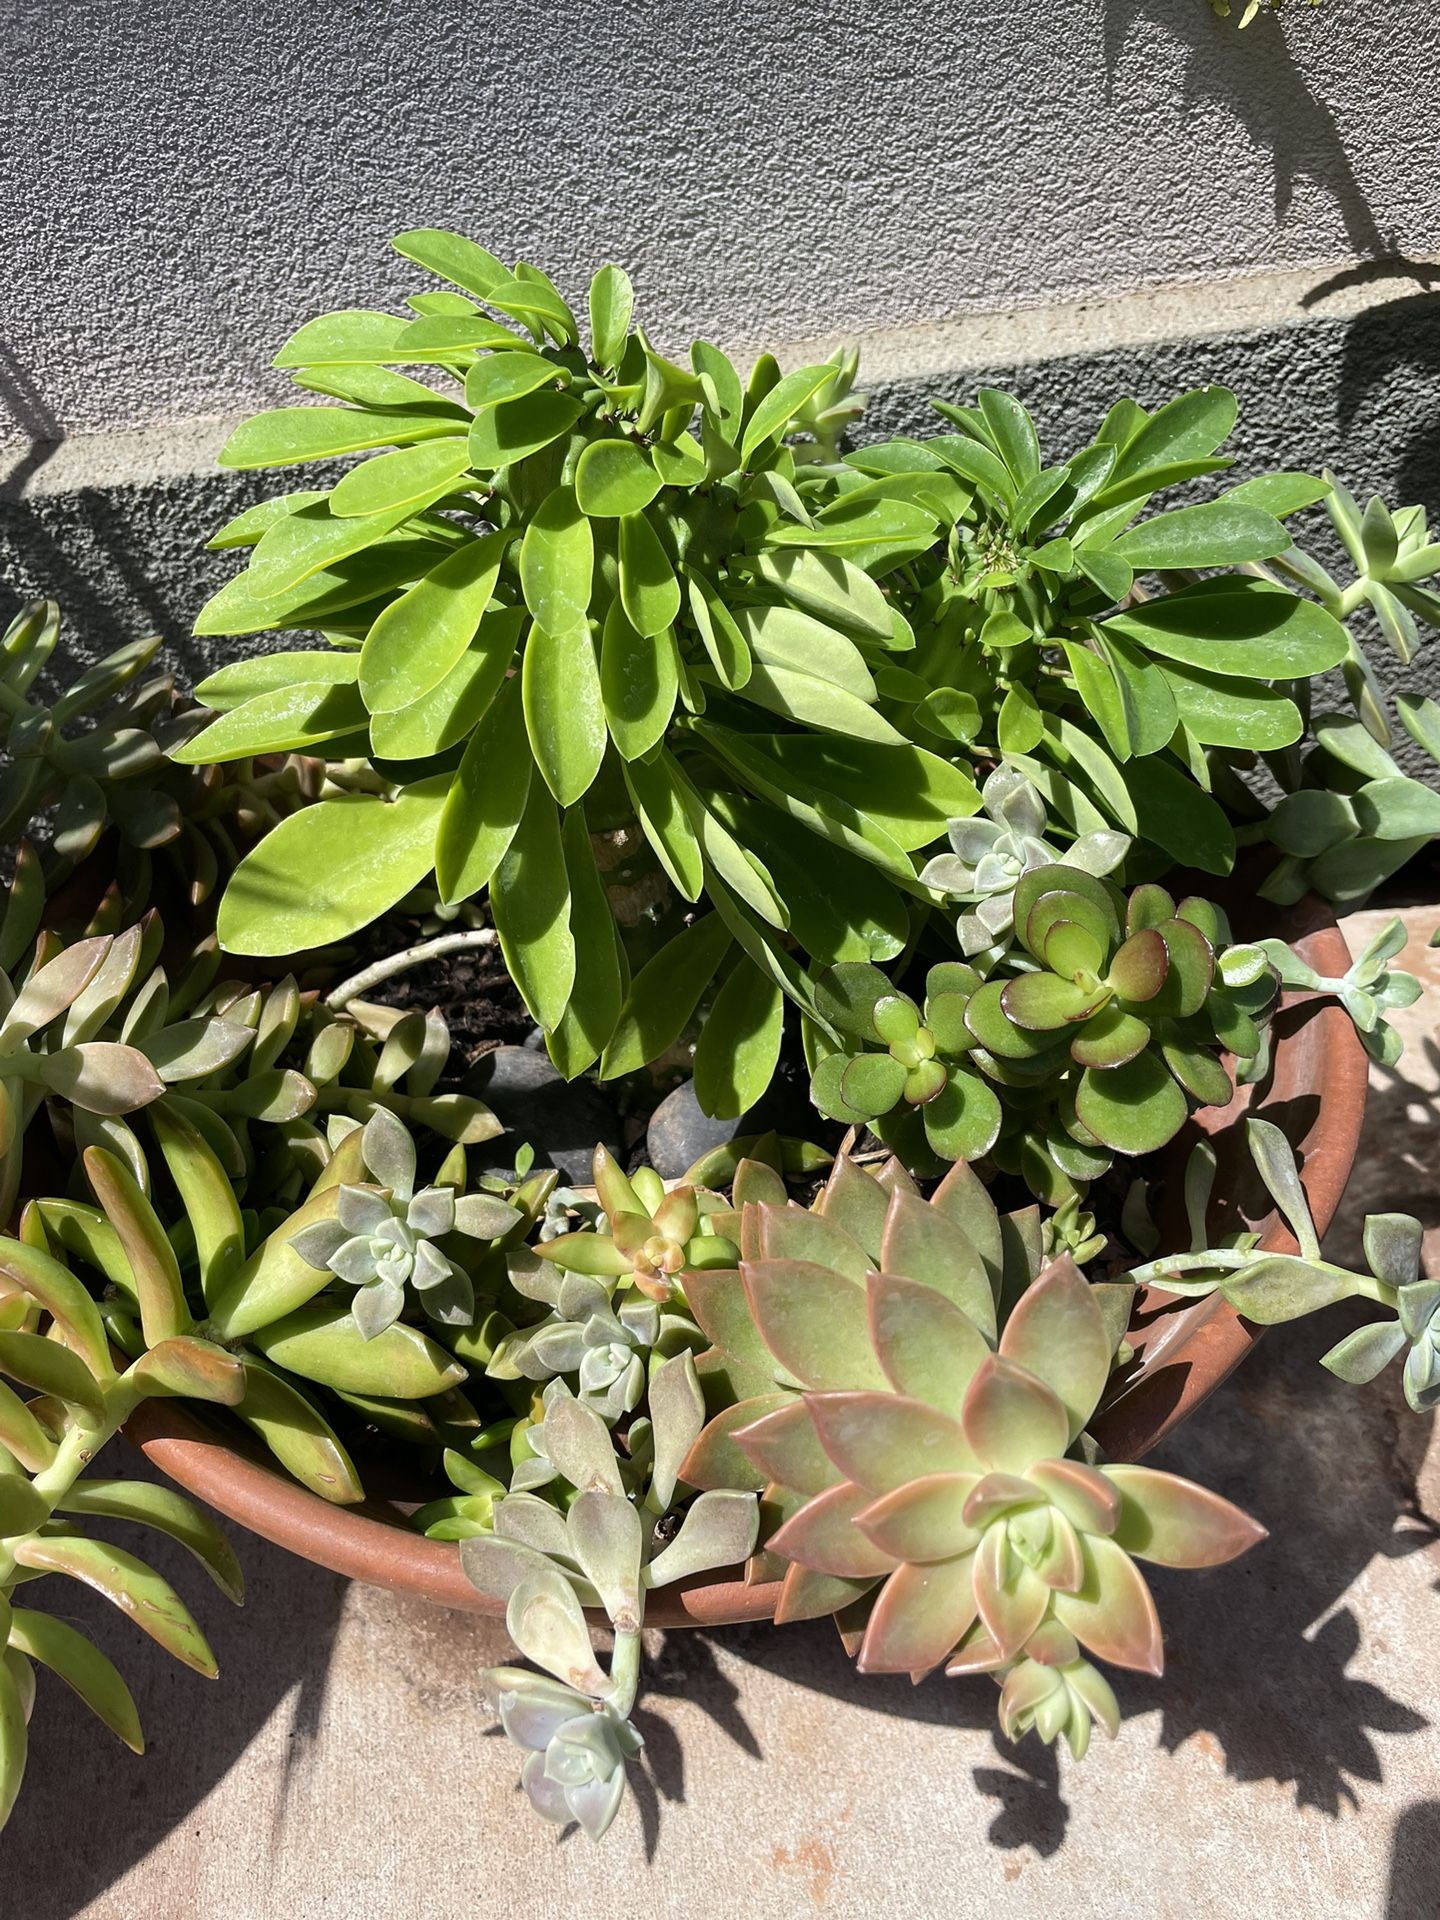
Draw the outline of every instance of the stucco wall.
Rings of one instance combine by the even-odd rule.
[[[265,394],[267,359],[301,315],[394,297],[415,279],[384,244],[402,226],[457,223],[502,254],[534,257],[571,290],[605,257],[625,260],[661,340],[702,332],[730,346],[826,330],[895,326],[1172,280],[1440,248],[1440,11],[1431,0],[1329,0],[1238,31],[1200,0],[775,0],[586,0],[308,6],[280,0],[217,8],[207,0],[71,0],[63,7],[3,0],[0,33],[8,119],[3,348],[12,440],[240,410]]]
[[[726,6],[522,0],[498,6],[358,0],[330,10],[271,0],[225,10],[191,0],[74,0],[63,8],[0,0],[0,61],[7,92],[0,326],[0,560],[13,596],[52,587],[68,600],[83,643],[159,625],[177,638],[229,565],[198,550],[207,530],[257,484],[212,474],[224,422],[283,390],[268,358],[297,322],[332,305],[389,303],[424,278],[388,252],[387,235],[406,224],[457,224],[499,251],[543,262],[573,294],[605,257],[632,267],[644,316],[662,345],[702,333],[730,348],[862,336],[880,429],[906,418],[920,392],[1011,378],[1059,438],[1085,430],[1121,382],[1152,402],[1193,379],[1226,377],[1242,391],[1246,459],[1330,460],[1359,487],[1440,506],[1440,294],[1440,111],[1440,10],[1429,0],[1325,0],[1238,31],[1199,0],[731,0]]]

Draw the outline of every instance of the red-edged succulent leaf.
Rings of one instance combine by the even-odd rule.
[[[1121,1465],[1104,1469],[1105,1476],[1121,1495],[1121,1511],[1114,1539],[1128,1553],[1166,1566],[1195,1568],[1221,1565],[1239,1556],[1267,1536],[1267,1530],[1226,1499],[1186,1479],[1141,1466]]]
[[[793,1396],[779,1393],[744,1400],[721,1410],[703,1429],[680,1466],[679,1479],[700,1491],[735,1488],[759,1492],[764,1489],[768,1476],[757,1470],[733,1437],[739,1429],[751,1426],[762,1417],[792,1402]]]
[[[786,1371],[807,1386],[825,1390],[861,1388],[885,1389],[888,1385],[870,1344],[865,1291],[859,1286],[828,1268],[802,1260],[782,1259],[741,1263],[752,1315],[768,1348]]]
[[[891,1394],[861,1391],[820,1393],[807,1396],[807,1404],[823,1448],[845,1476],[879,1496],[925,1475],[941,1472],[972,1473],[978,1470],[975,1455],[959,1423],[921,1402]]]
[[[966,1314],[983,1333],[993,1338],[996,1323],[993,1293],[984,1259],[954,1218],[913,1195],[900,1191],[891,1197],[882,1243],[881,1264],[884,1272],[916,1281],[934,1289]]]
[[[822,1266],[853,1281],[862,1282],[872,1263],[865,1251],[838,1223],[827,1215],[792,1206],[778,1207],[768,1205],[757,1208],[759,1257],[765,1261],[792,1260]]]
[[[1006,1664],[1005,1657],[984,1624],[978,1619],[955,1649],[946,1667],[946,1676],[955,1677],[990,1672]]]
[[[1126,1552],[1111,1539],[1092,1535],[1084,1537],[1085,1581],[1075,1593],[1054,1593],[1050,1598],[1056,1616],[1091,1654],[1116,1665],[1159,1675],[1163,1670],[1163,1649],[1159,1622],[1152,1596],[1140,1572]]]
[[[825,1617],[845,1609],[864,1595],[875,1582],[871,1580],[854,1580],[821,1574],[792,1563],[783,1578],[781,1590],[774,1617],[777,1625]]]
[[[1015,924],[1028,951],[1037,959],[1044,960],[1045,945],[1051,929],[1061,921],[1088,929],[1107,954],[1119,940],[1119,921],[1114,902],[1104,884],[1071,868],[1063,871],[1054,865],[1023,875],[1015,894]]]
[[[999,1347],[1000,1354],[1050,1386],[1062,1402],[1068,1418],[1067,1444],[1078,1435],[1093,1412],[1109,1377],[1112,1346],[1099,1308],[1083,1275],[1068,1252],[1050,1263],[1020,1299],[1007,1322]]]
[[[1084,1533],[1113,1534],[1119,1521],[1121,1502],[1118,1492],[1103,1472],[1078,1461],[1057,1458],[1038,1463],[1029,1470],[1027,1477],[1061,1513]]]
[[[655,1209],[653,1216],[654,1230],[667,1239],[680,1243],[686,1243],[695,1236],[699,1222],[698,1202],[694,1187],[683,1186],[671,1190]]]
[[[1079,1647],[1074,1637],[1059,1621],[1052,1617],[1046,1619],[1027,1642],[1024,1650],[1026,1657],[1048,1666],[1065,1666],[1081,1658]]]
[[[1011,982],[987,981],[971,998],[966,1009],[966,1023],[975,1040],[990,1053],[1002,1059],[1027,1061],[1053,1054],[1063,1042],[1063,1035],[1047,1031],[1031,1030],[1013,1023],[1004,1011],[1003,998]]]
[[[766,1345],[754,1319],[743,1279],[736,1269],[691,1270],[685,1277],[685,1295],[692,1314],[714,1349],[738,1364],[745,1374],[767,1379],[791,1380]]]
[[[1113,955],[1108,972],[1109,983],[1122,998],[1130,1002],[1146,1002],[1154,999],[1164,987],[1169,969],[1169,953],[1165,940],[1157,929],[1147,928],[1130,935]]]
[[[965,1518],[965,1503],[976,1477],[970,1474],[938,1473],[921,1477],[863,1506],[855,1515],[856,1525],[882,1550],[900,1561],[923,1563],[950,1559],[972,1550],[979,1542],[979,1532]]]
[[[1126,909],[1126,932],[1132,934],[1147,927],[1158,927],[1175,915],[1174,897],[1164,888],[1153,882],[1140,884],[1130,892]]]
[[[731,1189],[731,1204],[736,1211],[751,1202],[783,1206],[787,1203],[788,1193],[783,1175],[765,1161],[746,1157],[737,1163]]]
[[[1092,1016],[1070,1043],[1070,1056],[1078,1065],[1103,1069],[1116,1067],[1139,1055],[1150,1043],[1151,1029],[1143,1020],[1112,1003]]]
[[[842,1154],[835,1162],[818,1204],[819,1211],[865,1250],[871,1264],[878,1262],[889,1201],[889,1194],[877,1181]]]
[[[1000,996],[1002,1009],[1009,1019],[1022,1028],[1043,1033],[1052,1032],[1074,1022],[1087,1020],[1109,997],[1109,990],[1095,985],[1086,986],[1052,973],[1023,974],[1007,982]]]
[[[735,1444],[767,1483],[771,1482],[811,1497],[838,1483],[845,1477],[822,1447],[805,1400],[793,1397],[785,1404],[768,1412],[734,1434]]]
[[[1052,1592],[1011,1549],[1004,1522],[989,1527],[975,1556],[973,1579],[975,1601],[979,1616],[1004,1657],[1013,1658],[1045,1617],[1051,1602]]]
[[[871,1273],[867,1283],[869,1320],[873,1350],[895,1390],[958,1418],[968,1384],[990,1348],[975,1323],[946,1297],[919,1281],[890,1274]]]
[[[1159,1009],[1170,1016],[1186,1017],[1199,1011],[1208,997],[1215,973],[1215,954],[1209,942],[1199,928],[1186,919],[1175,918],[1160,924],[1155,930],[1166,946],[1169,964],[1166,981],[1159,1001]]]
[[[875,1594],[873,1589],[859,1599],[843,1608],[833,1617],[847,1656],[853,1660],[858,1655],[873,1607]]]
[[[1069,1419],[1060,1398],[1043,1381],[1008,1360],[992,1355],[982,1362],[967,1392],[961,1418],[967,1440],[985,1469],[1022,1475],[1034,1464],[1063,1454],[1069,1440]]]
[[[876,1600],[856,1663],[861,1672],[901,1672],[917,1675],[942,1663],[976,1618],[971,1556],[965,1555],[953,1561],[927,1565],[904,1565],[889,1577]]]
[[[881,1548],[854,1524],[855,1515],[869,1503],[869,1493],[849,1482],[843,1482],[814,1497],[769,1540],[768,1545],[774,1551],[816,1572],[848,1579],[878,1577],[895,1570],[897,1557]]]
[[[991,1471],[976,1477],[967,1499],[965,1516],[968,1522],[977,1529],[984,1529],[1001,1515],[1023,1507],[1044,1507],[1043,1496],[1029,1479],[1013,1473]]]
[[[1003,1268],[1003,1248],[999,1215],[983,1181],[966,1162],[957,1162],[947,1173],[931,1196],[930,1205],[955,1223],[980,1255],[993,1282],[997,1282]]]

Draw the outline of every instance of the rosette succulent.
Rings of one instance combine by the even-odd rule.
[[[457,1256],[443,1251],[438,1243],[452,1234],[489,1244],[518,1224],[523,1216],[496,1196],[482,1193],[460,1194],[447,1182],[416,1190],[417,1159],[414,1142],[402,1123],[382,1107],[365,1124],[360,1148],[364,1166],[379,1185],[341,1184],[332,1218],[306,1225],[288,1243],[307,1265],[327,1270],[356,1291],[350,1309],[357,1326],[367,1339],[373,1339],[397,1322],[411,1294],[430,1319],[444,1326],[467,1327],[476,1316],[473,1280]]]
[[[915,1129],[906,1116],[917,1115],[923,1128],[919,1144],[944,1159],[976,1159],[989,1150],[1000,1132],[1001,1108],[994,1090],[969,1063],[976,1043],[964,1020],[969,999],[981,984],[981,975],[967,964],[946,961],[929,969],[923,1008],[897,989],[877,967],[854,961],[829,970],[816,985],[818,1012],[843,1036],[841,1047],[820,1057],[811,1080],[811,1096],[823,1114],[851,1125],[874,1124],[876,1131],[900,1152]]]
[[[681,1471],[699,1486],[747,1460],[779,1524],[768,1536],[767,1553],[786,1562],[777,1620],[839,1612],[864,1670],[921,1674],[947,1662],[957,1671],[1006,1671],[1006,1720],[1085,1745],[1091,1712],[1111,1718],[1108,1697],[1077,1664],[1079,1646],[1105,1661],[1159,1673],[1163,1658],[1157,1614],[1136,1559],[1189,1568],[1223,1563],[1262,1537],[1262,1530],[1228,1502],[1184,1480],[1143,1467],[1092,1464],[1081,1437],[1110,1377],[1129,1290],[1091,1287],[1067,1255],[1032,1273],[1036,1255],[1015,1248],[1022,1236],[1038,1247],[1039,1218],[1002,1227],[973,1173],[958,1165],[927,1204],[893,1168],[887,1186],[842,1161],[817,1212],[754,1203],[743,1210],[744,1256],[737,1274],[704,1276],[692,1304],[717,1348],[700,1366],[737,1370],[755,1395],[711,1421]],[[1063,1675],[1063,1688],[1031,1674],[1023,1662]]]
[[[546,1260],[568,1271],[606,1277],[663,1305],[676,1293],[681,1275],[688,1269],[726,1265],[734,1259],[735,1249],[722,1230],[728,1218],[727,1204],[715,1193],[683,1183],[667,1192],[663,1180],[648,1166],[628,1177],[605,1147],[596,1147],[592,1177],[605,1214],[604,1228],[558,1235],[545,1241]]]
[[[1262,959],[1232,986],[1216,987],[1217,953],[1229,935],[1219,911],[1201,899],[1176,902],[1162,887],[1145,884],[1125,899],[1102,879],[1063,865],[1031,871],[1016,886],[1016,932],[1031,965],[1011,978],[991,978],[969,998],[964,1017],[974,1041],[1006,1080],[1024,1084],[1064,1077],[1069,1101],[1064,1112],[1079,1139],[1133,1155],[1163,1146],[1185,1121],[1190,1100],[1224,1105],[1233,1090],[1218,1056],[1222,1044],[1247,1057],[1260,1045],[1252,1014],[1273,998],[1274,981]]]
[[[1044,800],[1031,781],[1015,768],[1001,764],[989,774],[980,792],[985,816],[952,820],[947,828],[952,852],[933,857],[920,872],[922,882],[948,897],[967,904],[955,924],[962,951],[970,957],[1007,945],[1014,926],[1014,891],[1020,879],[1032,869],[1056,863],[1101,876],[1115,870],[1133,844],[1129,835],[1101,829],[1080,835],[1061,852],[1046,843],[1047,816]]]
[[[509,1262],[510,1283],[523,1297],[544,1303],[552,1310],[542,1322],[503,1336],[485,1367],[490,1378],[546,1381],[561,1375],[575,1378],[577,1396],[611,1424],[637,1406],[644,1392],[646,1359],[661,1337],[662,1313],[654,1299],[629,1297],[613,1303],[611,1289],[601,1278],[578,1272],[568,1273],[519,1249]]]
[[[560,1824],[576,1821],[591,1840],[599,1840],[610,1827],[624,1797],[626,1763],[643,1749],[643,1740],[631,1723],[608,1702],[594,1703],[573,1689],[525,1668],[488,1669],[484,1676],[485,1690],[508,1738],[528,1754],[519,1777],[533,1808],[544,1818]]]

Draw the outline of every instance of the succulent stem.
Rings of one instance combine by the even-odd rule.
[[[344,981],[326,997],[324,1005],[332,1011],[340,1011],[353,1000],[375,986],[429,961],[457,951],[482,949],[493,945],[498,937],[492,928],[467,930],[439,935],[376,961]]]

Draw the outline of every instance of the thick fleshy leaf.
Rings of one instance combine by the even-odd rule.
[[[965,1503],[977,1480],[973,1474],[938,1473],[925,1475],[859,1508],[855,1516],[856,1525],[880,1550],[900,1561],[921,1563],[951,1559],[973,1550],[979,1544],[980,1533],[965,1517]]]
[[[36,1571],[61,1573],[82,1582],[104,1596],[175,1658],[206,1677],[214,1678],[218,1670],[212,1652],[193,1617],[168,1582],[126,1550],[101,1541],[78,1537],[32,1538],[18,1544],[15,1559]]]
[[[1126,1001],[1144,1003],[1153,1000],[1165,984],[1169,967],[1169,952],[1165,940],[1156,928],[1143,928],[1128,937],[1112,958],[1108,974],[1109,983]]]
[[[1086,1020],[1108,997],[1106,989],[1097,985],[1089,987],[1051,973],[1022,974],[1004,984],[1000,996],[1001,1006],[1009,1019],[1022,1028],[1043,1033],[1053,1032],[1070,1023]]]
[[[754,1320],[770,1350],[786,1370],[805,1385],[816,1389],[883,1388],[888,1384],[870,1344],[865,1294],[859,1286],[827,1268],[803,1260],[771,1260],[742,1264],[742,1273]]]
[[[941,1293],[921,1281],[890,1274],[871,1273],[867,1285],[872,1348],[896,1392],[922,1401],[953,1417],[958,1417],[970,1379],[990,1350],[986,1338],[970,1318]]]
[[[582,1493],[569,1508],[567,1518],[567,1542],[572,1555],[595,1588],[610,1619],[619,1627],[633,1631],[639,1624],[639,1585],[644,1541],[639,1513],[627,1497],[596,1489]]]
[[[1006,1359],[992,1355],[982,1362],[967,1392],[961,1419],[968,1445],[986,1469],[1023,1475],[1035,1463],[1063,1455],[1070,1437],[1069,1417],[1057,1394],[1039,1378]]]
[[[768,1483],[774,1483],[809,1497],[823,1493],[844,1477],[822,1446],[810,1415],[808,1401],[797,1396],[736,1431],[735,1443]]]
[[[781,1593],[774,1615],[776,1625],[827,1617],[852,1604],[868,1592],[876,1584],[871,1580],[849,1580],[817,1573],[810,1569],[792,1564],[783,1577]]]
[[[693,1355],[686,1350],[663,1361],[650,1378],[648,1401],[654,1444],[650,1499],[661,1511],[669,1509],[682,1465],[706,1423],[704,1396],[696,1371]]]
[[[136,1753],[144,1752],[144,1741],[134,1701],[125,1682],[112,1662],[84,1635],[59,1618],[26,1609],[15,1608],[10,1620],[10,1646],[30,1659],[40,1662],[65,1681],[112,1733]]]
[[[772,1536],[768,1544],[775,1551],[815,1571],[844,1578],[878,1577],[894,1570],[898,1558],[879,1547],[854,1524],[856,1514],[870,1504],[870,1494],[847,1480],[816,1495]]]
[[[836,1159],[818,1205],[825,1218],[842,1229],[865,1253],[872,1263],[878,1262],[889,1200],[887,1193],[870,1174],[843,1155]]]
[[[417,1328],[396,1323],[367,1341],[345,1304],[319,1300],[251,1333],[252,1343],[280,1369],[339,1390],[406,1400],[426,1398],[464,1381],[465,1368]]]
[[[210,1515],[172,1488],[138,1481],[81,1479],[56,1504],[60,1512],[127,1521],[157,1529],[180,1543],[200,1562],[223,1593],[238,1605],[243,1601],[244,1583],[238,1559]]]
[[[1000,1354],[1053,1388],[1067,1411],[1071,1441],[1079,1434],[1097,1404],[1109,1376],[1112,1348],[1102,1315],[1081,1272],[1067,1253],[1054,1260],[1019,1300],[1006,1325],[999,1347]]]
[[[891,1196],[881,1248],[881,1266],[885,1272],[929,1286],[963,1312],[987,1337],[993,1338],[996,1329],[994,1298],[985,1261],[956,1220],[947,1212],[900,1190]]]
[[[1055,1593],[1051,1601],[1056,1616],[1092,1654],[1113,1664],[1157,1675],[1163,1671],[1163,1648],[1159,1620],[1148,1586],[1128,1555],[1111,1539],[1089,1534],[1082,1541],[1086,1569],[1084,1584],[1077,1593]]]
[[[1075,1098],[1076,1116],[1100,1142],[1130,1156],[1152,1151],[1167,1143],[1184,1123],[1188,1110],[1185,1096],[1161,1060],[1146,1052],[1116,1067],[1084,1071]]]
[[[942,1663],[974,1621],[976,1608],[972,1585],[972,1556],[964,1555],[953,1561],[924,1565],[903,1565],[886,1582],[876,1602],[856,1661],[861,1672],[923,1673]]]
[[[515,1586],[507,1601],[506,1629],[519,1651],[562,1682],[593,1698],[604,1698],[610,1691],[610,1681],[596,1661],[582,1609],[569,1580],[555,1567],[543,1561]]]
[[[683,1578],[741,1564],[755,1549],[759,1526],[759,1509],[752,1494],[733,1489],[703,1491],[685,1512],[679,1533],[645,1570],[645,1585],[658,1588]]]
[[[1202,1567],[1221,1565],[1235,1558],[1266,1537],[1268,1531],[1224,1498],[1183,1478],[1141,1466],[1119,1465],[1104,1469],[1105,1476],[1122,1496],[1121,1512],[1114,1539],[1129,1554],[1169,1566]]]
[[[806,1403],[823,1447],[844,1475],[875,1495],[885,1494],[921,1476],[939,1472],[972,1473],[978,1469],[975,1453],[957,1421],[919,1402],[883,1392],[830,1392],[807,1395]]]
[[[753,1224],[760,1257],[765,1260],[795,1260],[819,1265],[852,1281],[863,1282],[872,1264],[864,1249],[831,1216],[787,1204],[760,1203],[753,1217],[746,1211],[746,1230]]]
[[[625,1492],[611,1438],[603,1419],[594,1409],[569,1395],[560,1395],[549,1400],[544,1421],[545,1450],[556,1471],[581,1492],[594,1487],[619,1496]]]
[[[1013,1658],[1048,1613],[1052,1597],[1051,1589],[1012,1551],[1004,1524],[990,1525],[975,1555],[973,1576],[974,1598],[980,1618],[1004,1658]]]

